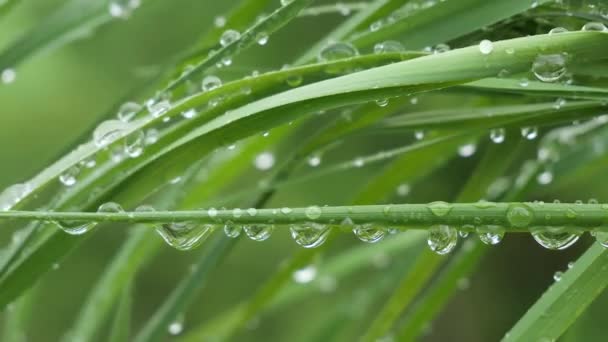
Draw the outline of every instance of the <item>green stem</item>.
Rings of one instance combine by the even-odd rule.
[[[9,211],[0,212],[0,219],[21,219],[28,220],[61,221],[135,222],[164,223],[189,220],[204,223],[215,223],[229,221],[240,224],[261,224],[268,223],[279,224],[302,223],[311,221],[328,224],[339,224],[344,220],[351,220],[355,223],[367,223],[371,222],[402,227],[409,229],[427,229],[429,225],[444,224],[457,226],[464,231],[471,231],[478,225],[494,225],[502,227],[509,232],[527,232],[536,227],[564,227],[569,231],[585,231],[605,225],[608,221],[608,204],[558,203],[523,203],[513,202],[497,203],[491,202],[459,203],[434,202],[426,204],[371,205],[268,209],[218,209],[186,211],[130,212],[97,212]]]

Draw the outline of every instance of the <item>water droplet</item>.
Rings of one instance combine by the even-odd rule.
[[[434,54],[443,53],[451,50],[450,46],[446,44],[440,43],[441,44],[437,44],[433,50],[433,52]]]
[[[374,49],[374,53],[378,54],[387,53],[397,52],[401,52],[405,50],[405,48],[400,42],[392,40],[388,40],[390,41],[387,41],[375,44]]]
[[[431,227],[430,226],[427,242],[431,250],[438,254],[443,255],[448,253],[452,251],[457,244],[458,236],[457,230],[447,225],[436,225]]]
[[[120,213],[124,212],[124,209],[118,204],[114,202],[106,202],[108,203],[101,204],[98,208],[97,212],[100,213]]]
[[[292,211],[292,209],[288,207],[284,207],[280,209],[281,213],[285,214],[286,215],[290,214]]]
[[[559,282],[561,279],[563,275],[563,272],[561,271],[556,271],[553,276],[553,278],[555,282]]]
[[[156,228],[156,230],[163,239],[171,246],[179,250],[189,250],[197,246],[205,240],[214,230],[214,226],[209,224],[200,225],[195,222],[189,221],[184,221],[180,222],[164,223]]]
[[[316,167],[320,165],[321,163],[321,156],[319,155],[310,155],[308,159],[308,165],[312,167]]]
[[[3,84],[9,84],[14,82],[16,78],[16,73],[14,69],[8,68],[3,70],[0,76],[0,78]]]
[[[97,224],[97,222],[91,221],[65,220],[60,221],[53,221],[57,226],[65,232],[71,235],[81,235],[93,229]]]
[[[214,18],[214,25],[215,27],[220,28],[224,27],[226,24],[226,18],[223,16],[218,16]]]
[[[562,228],[552,227],[548,227],[541,230],[535,231],[532,234],[535,241],[545,248],[552,250],[562,250],[567,248],[574,244],[579,238],[581,234],[570,233],[566,231]]]
[[[291,225],[289,229],[292,237],[297,244],[305,248],[314,248],[319,246],[324,243],[327,239],[330,230],[327,226],[323,224],[313,223],[307,223],[303,224]]]
[[[528,87],[529,83],[529,80],[526,78],[522,78],[521,80],[520,78],[519,85],[522,87]]]
[[[499,244],[502,240],[504,235],[504,228],[499,226],[491,225],[486,225],[488,226],[478,227],[476,230],[480,240],[487,245],[495,245]]]
[[[169,334],[174,336],[178,335],[182,333],[184,328],[184,321],[185,319],[183,314],[179,314],[176,320],[170,323],[167,329]]]
[[[208,209],[207,213],[210,218],[214,218],[217,217],[218,213],[218,210],[212,207]]]
[[[599,22],[588,22],[580,29],[583,31],[592,31],[607,32],[608,30],[608,29],[603,23]]]
[[[267,44],[269,40],[269,36],[268,34],[264,32],[261,32],[257,34],[256,38],[256,42],[261,46],[263,46]]]
[[[125,138],[124,142],[124,146],[125,152],[129,157],[134,158],[141,156],[144,150],[145,136],[144,132],[140,130],[141,131],[136,131],[130,134]]]
[[[282,6],[286,6],[292,2],[294,1],[292,0],[280,0],[280,2]]]
[[[565,28],[561,27],[555,27],[549,31],[549,34],[556,34],[568,32],[569,31]]]
[[[459,146],[458,151],[459,156],[466,158],[472,156],[476,151],[476,144],[472,143],[470,143],[463,145]]]
[[[260,224],[252,224],[243,226],[243,229],[249,238],[255,241],[264,241],[268,239],[271,235],[274,229],[274,225]]]
[[[532,67],[532,71],[537,78],[541,81],[546,82],[554,82],[558,80],[565,75],[566,71],[566,57],[562,54],[552,54],[550,55],[541,55],[537,56],[533,63]]]
[[[99,124],[96,128],[93,133],[93,141],[97,147],[102,147],[106,146],[120,137],[122,133],[126,128],[126,124],[124,122],[117,120],[108,120]]]
[[[597,231],[592,234],[595,238],[598,243],[602,246],[606,248],[608,248],[608,232],[601,231]]]
[[[74,165],[68,169],[63,173],[59,176],[59,179],[62,184],[66,186],[72,186],[76,184],[78,175],[79,175],[81,170],[79,166],[78,165]]]
[[[411,189],[409,185],[404,183],[399,185],[396,190],[398,196],[406,196],[410,193]]]
[[[121,121],[124,122],[128,122],[132,120],[135,116],[142,108],[143,107],[139,104],[134,102],[127,102],[120,106],[120,107],[117,114],[117,118]]]
[[[442,217],[446,215],[451,211],[452,207],[452,205],[446,202],[440,201],[436,201],[431,203],[430,204],[429,202],[428,207],[430,210],[435,216]]]
[[[221,86],[222,82],[220,78],[216,76],[211,75],[205,76],[202,81],[202,90],[205,91],[210,91],[215,89]]]
[[[380,107],[385,107],[389,104],[389,100],[388,98],[384,98],[382,99],[378,99],[374,102]]]
[[[420,140],[424,139],[425,135],[425,132],[421,130],[417,130],[419,131],[415,131],[414,134],[416,140]]]
[[[295,282],[300,284],[304,284],[312,282],[316,277],[317,273],[317,269],[314,265],[310,265],[300,269],[294,271],[292,277]]]
[[[372,224],[364,224],[362,225],[356,225],[353,230],[353,231],[357,238],[364,242],[370,243],[374,243],[379,241],[383,239],[386,233],[385,229],[381,227],[376,226]]]
[[[521,136],[528,140],[534,140],[538,135],[538,128],[536,127],[525,127],[521,128]]]
[[[145,134],[145,143],[146,145],[150,145],[154,144],[158,141],[159,137],[159,132],[158,130],[154,128],[151,128],[147,130]]]
[[[321,217],[322,211],[320,207],[316,206],[310,206],[305,210],[305,214],[309,220],[315,220]]]
[[[30,183],[19,183],[10,186],[3,190],[0,194],[0,211],[5,211],[10,209],[24,198],[32,191]]]
[[[534,218],[533,212],[525,205],[521,204],[513,204],[508,207],[506,217],[511,226],[521,228],[527,227],[533,220]]]
[[[356,167],[363,167],[365,163],[364,159],[360,157],[356,158],[353,162],[353,165]]]
[[[255,208],[248,208],[247,210],[247,214],[252,217],[256,216],[257,214],[257,209]]]
[[[228,237],[232,238],[236,238],[240,236],[242,229],[243,228],[239,225],[234,224],[233,222],[228,220],[224,224],[224,232]]]
[[[574,262],[570,261],[569,263],[568,261],[567,267],[568,269],[572,269],[574,266]]]
[[[545,170],[537,175],[537,182],[542,185],[546,185],[551,183],[553,179],[553,174],[551,171],[547,170]]]
[[[254,160],[254,164],[257,169],[260,170],[265,171],[263,170],[268,170],[274,166],[275,160],[274,156],[275,155],[270,152],[263,152],[259,154],[258,154]]]
[[[503,128],[495,128],[497,129],[492,129],[490,132],[490,137],[491,141],[497,144],[503,143],[505,139],[506,135],[505,129]]]
[[[486,55],[490,54],[493,50],[493,44],[490,40],[484,39],[479,44],[479,49],[482,54]]]
[[[296,87],[303,83],[303,78],[301,75],[295,74],[291,74],[293,75],[289,75],[286,79],[286,83],[291,87]]]
[[[241,36],[239,32],[235,30],[230,29],[223,32],[220,38],[220,42],[221,46],[225,47],[240,39],[240,35]]]
[[[181,113],[182,117],[187,118],[185,119],[190,119],[195,117],[198,113],[197,112],[194,108],[193,108],[186,110]]]
[[[331,43],[326,46],[319,52],[318,59],[320,62],[333,61],[341,59],[353,57],[358,55],[358,51],[352,44],[339,42],[334,42],[336,43]]]

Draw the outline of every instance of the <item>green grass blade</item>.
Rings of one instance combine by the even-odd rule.
[[[110,332],[109,342],[128,342],[129,340],[132,311],[132,304],[133,300],[132,295],[132,285],[130,282],[122,291],[122,292],[116,313],[112,325]]]
[[[606,267],[608,263],[608,253],[601,245],[594,245],[579,258],[571,269],[564,273],[560,281],[554,283],[526,313],[505,336],[503,341],[528,341],[557,340],[566,330],[582,313],[585,309],[608,285],[608,271]]]

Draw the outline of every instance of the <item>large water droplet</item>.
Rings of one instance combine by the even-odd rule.
[[[521,136],[528,140],[534,140],[538,135],[538,128],[536,127],[525,127],[521,128]]]
[[[97,212],[100,213],[120,213],[124,212],[124,210],[118,203],[112,202],[106,202],[108,203],[104,203],[99,206]]]
[[[224,47],[240,39],[240,32],[230,29],[225,31],[224,31],[220,38],[220,44]]]
[[[547,227],[533,232],[532,235],[536,242],[545,248],[552,250],[562,250],[567,248],[571,246],[579,239],[580,235],[575,233],[570,233],[566,231],[562,228],[552,227]]]
[[[268,239],[271,235],[274,230],[274,226],[266,224],[251,224],[243,226],[243,229],[249,238],[255,241],[264,241]]]
[[[336,43],[331,43],[326,46],[319,52],[318,59],[320,62],[333,61],[341,59],[353,57],[358,55],[358,51],[352,44],[339,42],[334,42]]]
[[[371,224],[361,224],[363,225],[358,225],[354,227],[353,231],[356,237],[360,239],[361,241],[369,243],[374,243],[379,241],[383,239],[386,234],[386,230],[384,228]]]
[[[106,146],[120,137],[122,133],[126,128],[126,124],[119,120],[108,120],[99,124],[96,128],[93,133],[93,141],[97,147],[102,147]]]
[[[327,226],[323,224],[313,223],[307,223],[303,224],[291,225],[289,229],[292,237],[297,244],[305,248],[314,248],[319,246],[325,242],[328,236],[330,230]]]
[[[188,250],[197,246],[205,240],[213,231],[214,226],[209,224],[200,225],[195,222],[189,221],[185,221],[181,222],[163,223],[155,229],[163,239],[171,246],[179,250]]]
[[[242,229],[243,228],[239,225],[234,224],[233,222],[228,220],[224,224],[224,232],[228,237],[232,238],[236,238],[240,236]]]
[[[504,228],[499,226],[491,225],[486,225],[488,226],[478,227],[476,230],[480,240],[485,244],[490,245],[495,245],[499,244],[502,240],[504,235]]]
[[[590,31],[607,32],[608,30],[608,29],[603,23],[599,22],[588,22],[580,29],[583,31]]]
[[[452,207],[452,205],[446,202],[440,201],[436,201],[431,203],[430,204],[429,202],[428,207],[435,216],[442,217],[446,215],[451,211]]]
[[[476,151],[476,145],[473,143],[470,143],[466,144],[459,146],[458,151],[459,156],[466,158],[472,156]]]
[[[171,103],[167,100],[161,100],[156,102],[156,101],[151,100],[146,103],[146,106],[150,114],[154,117],[159,117],[168,111],[171,107]]]
[[[546,82],[554,82],[558,80],[565,75],[566,71],[566,57],[562,54],[552,54],[550,55],[541,55],[537,56],[533,63],[532,67],[532,71],[537,78],[541,81]]]
[[[180,334],[183,332],[184,326],[185,317],[183,314],[179,314],[175,321],[171,322],[167,328],[168,333],[171,335],[175,336]]]
[[[455,247],[457,243],[458,239],[458,234],[457,230],[447,225],[437,225],[430,227],[427,242],[431,250],[438,254],[443,255],[448,253],[452,251]]]

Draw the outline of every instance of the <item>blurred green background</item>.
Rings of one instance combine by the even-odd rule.
[[[90,36],[58,49],[38,54],[17,68],[17,79],[13,84],[0,86],[0,188],[26,180],[68,150],[87,138],[95,125],[123,100],[128,99],[132,90],[148,82],[156,70],[181,52],[213,25],[214,17],[226,11],[235,1],[174,0],[155,2],[149,6],[142,6],[129,20],[116,20],[98,29]],[[487,255],[475,275],[466,281],[471,285],[459,292],[424,338],[430,341],[497,341],[553,281],[553,274],[575,259],[591,241],[586,237],[567,251],[547,251],[535,243],[531,237],[509,235]],[[379,298],[366,298],[366,291],[354,290],[361,281],[372,281],[387,274],[401,275],[412,254],[384,260],[382,255],[370,261],[369,267],[337,284],[334,291],[324,292],[319,289],[317,294],[261,317],[235,339],[241,341],[291,341],[320,333],[324,327],[330,329],[332,322],[323,322],[323,312],[339,308],[352,323],[347,326],[358,327],[357,320],[369,322],[384,299],[390,294],[390,285]],[[33,329],[27,331],[28,341],[53,341],[59,339],[69,328],[86,296],[125,237],[125,226],[109,227],[99,230],[36,286]],[[278,231],[267,241],[258,243],[242,238],[183,317],[185,332],[196,323],[215,316],[252,293],[286,258],[299,248],[284,231]],[[325,34],[341,16],[337,14],[297,19],[272,37],[266,46],[253,48],[235,59],[231,73],[221,76],[225,80],[258,70],[279,69]],[[147,319],[200,255],[202,251],[178,252],[167,246],[136,278],[134,329]],[[273,199],[271,206],[303,206],[313,204],[342,204],[352,196],[352,186],[377,168],[368,167],[286,188]],[[470,158],[456,158],[415,186],[406,197],[396,197],[394,201],[413,202],[451,199],[466,179],[479,156],[479,152]],[[36,25],[62,4],[61,0],[24,0],[0,21],[0,46],[4,47]],[[569,186],[558,187],[552,192],[542,188],[527,199],[551,201],[556,197],[564,201],[592,197],[606,202],[606,189],[601,186],[601,170]],[[382,136],[377,138],[353,140],[324,157],[323,164],[395,145],[397,136]],[[475,102],[479,99],[437,94],[425,94],[418,97],[418,108],[432,108],[438,98],[442,105]],[[342,235],[333,253],[361,243],[354,236]],[[254,184],[264,172],[252,170],[244,182]],[[592,329],[583,318],[573,329]],[[361,312],[361,303],[371,300],[373,304]],[[601,312],[602,304],[595,304],[590,310]],[[324,190],[329,183],[333,186],[331,194]],[[5,240],[10,239],[10,234],[2,232]]]

